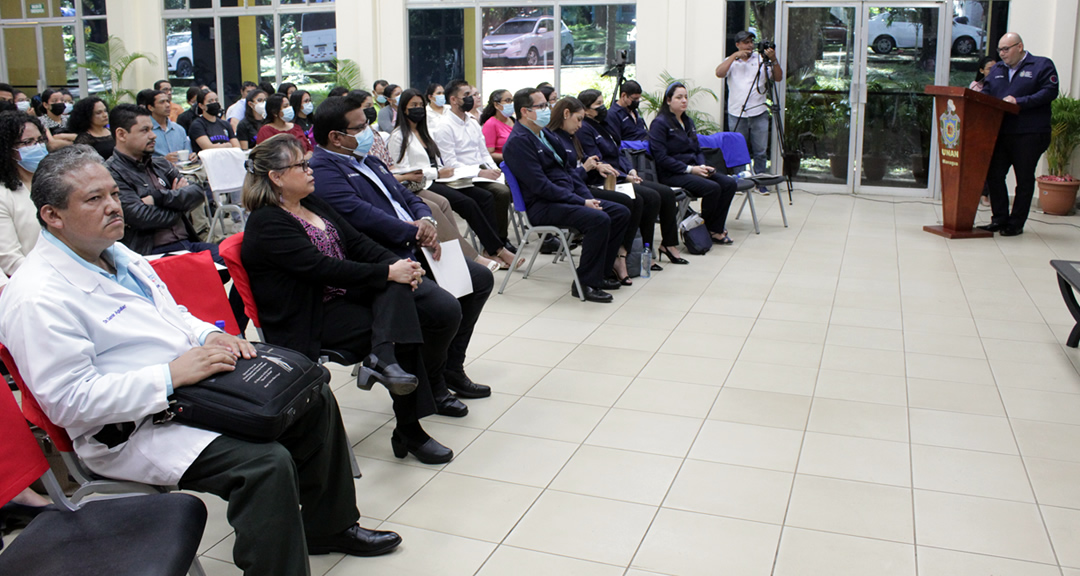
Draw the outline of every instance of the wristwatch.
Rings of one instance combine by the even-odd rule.
[[[438,227],[438,223],[437,222],[434,218],[430,216],[425,216],[427,217],[423,217],[419,220],[424,221],[425,221],[431,224],[436,231],[437,231]]]

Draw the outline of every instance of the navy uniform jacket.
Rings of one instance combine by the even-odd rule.
[[[612,133],[619,136],[620,141],[624,140],[643,141],[648,139],[648,132],[644,121],[639,111],[637,119],[632,116],[628,110],[616,103],[609,109],[606,121]]]
[[[556,203],[576,205],[584,205],[585,201],[593,198],[583,180],[573,177],[572,172],[578,165],[576,154],[572,160],[565,156],[565,151],[558,157],[528,128],[521,122],[517,122],[504,145],[503,153],[504,161],[518,182],[527,208],[539,203]],[[551,146],[557,150],[564,149],[561,139],[545,127],[543,132]]]
[[[983,82],[983,92],[1000,99],[1012,95],[1021,109],[1018,115],[1005,114],[1000,129],[1001,134],[1047,133],[1051,132],[1051,102],[1057,98],[1059,91],[1058,78],[1055,66],[1050,59],[1036,56],[1028,52],[1025,58],[1020,62],[1011,82],[1009,78],[1009,68],[1004,62],[1000,62],[993,67]]]
[[[310,161],[315,180],[315,195],[328,204],[353,227],[381,244],[403,258],[413,257],[416,246],[417,227],[400,219],[387,197],[351,164],[348,159],[317,146]],[[367,155],[362,161],[373,170],[393,197],[417,220],[432,214],[422,200],[401,186],[383,163],[372,155]]]
[[[617,135],[612,135],[606,123],[599,123],[590,118],[585,118],[577,134],[580,143],[585,157],[594,156],[599,157],[601,161],[610,165],[618,170],[621,176],[627,175],[633,167],[628,159],[620,154],[621,140]],[[603,179],[597,171],[590,173],[587,182],[591,185],[602,185]]]
[[[649,131],[649,139],[650,151],[661,177],[686,174],[686,167],[692,165],[705,165],[705,160],[700,147],[694,123],[688,115],[682,115],[683,127],[671,114],[661,113],[654,118]]]

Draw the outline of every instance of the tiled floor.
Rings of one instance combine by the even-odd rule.
[[[1023,237],[950,242],[922,231],[941,211],[933,204],[798,193],[788,211],[792,227],[783,229],[774,196],[757,199],[765,214],[759,236],[745,219],[728,223],[737,242],[621,289],[612,305],[584,304],[570,297],[567,270],[546,262],[526,281],[517,273],[505,294],[491,296],[470,350],[469,374],[496,389],[492,398],[470,401],[466,419],[429,418],[424,427],[458,454],[451,464],[435,467],[393,458],[388,440],[393,423],[386,391],[358,392],[343,369],[335,369],[334,384],[364,475],[356,484],[364,526],[398,530],[405,542],[395,553],[379,558],[312,557],[313,573],[331,575],[669,575],[1080,576],[1080,353],[1062,345],[1073,323],[1059,295],[1049,259],[1080,259],[1080,228],[1030,222]],[[223,502],[208,496],[211,515],[201,551],[209,574],[235,574]],[[1078,219],[1032,215],[1038,220],[1075,224]]]

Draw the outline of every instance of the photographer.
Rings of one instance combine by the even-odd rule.
[[[728,118],[729,130],[741,133],[746,140],[752,155],[754,173],[766,173],[767,158],[766,154],[769,138],[769,120],[766,99],[768,92],[768,69],[772,70],[772,80],[779,83],[783,78],[783,72],[775,53],[775,43],[763,42],[755,49],[755,33],[740,30],[735,37],[736,51],[718,66],[715,73],[718,78],[728,78]]]

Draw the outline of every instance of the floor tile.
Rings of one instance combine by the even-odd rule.
[[[1002,387],[1001,396],[1008,414],[1012,418],[1065,424],[1080,425],[1080,395]]]
[[[1060,564],[1067,567],[1080,568],[1080,510],[1053,507],[1049,506],[1041,506],[1042,513]]]
[[[1061,576],[1057,565],[1040,564],[987,555],[969,553],[928,547],[919,545],[917,551],[919,576],[981,576],[994,575],[1025,576]]]
[[[995,416],[1006,416],[998,388],[994,386],[909,378],[908,383],[909,407],[920,408]]]
[[[656,353],[640,373],[640,376],[648,378],[686,382],[714,386],[721,386],[733,363],[731,360],[674,355],[663,353]]]
[[[525,397],[504,413],[489,429],[496,431],[559,440],[567,442],[580,442],[585,439],[608,410],[602,407]]]
[[[829,327],[826,343],[830,345],[891,351],[904,351],[904,333],[898,330],[891,330],[876,328],[857,327],[840,325],[833,325]]]
[[[578,448],[577,444],[527,436],[489,431],[484,432],[464,450],[456,455],[453,461],[446,466],[445,471],[466,475],[543,488],[547,486]]]
[[[920,409],[910,408],[911,441],[916,444],[994,452],[1005,454],[1017,454],[1016,444],[1008,420],[1004,418]]]
[[[992,385],[994,381],[987,361],[982,359],[962,358],[927,354],[907,353],[907,376],[915,378],[961,382],[975,384]]]
[[[702,423],[701,419],[620,409],[616,408],[606,414],[585,442],[589,445],[637,451],[670,456],[685,457]]]
[[[840,306],[835,306],[827,322],[831,324],[860,327],[899,330],[903,328],[902,316],[899,311],[885,310],[878,310]]]
[[[816,398],[811,408],[807,430],[811,431],[902,442],[908,441],[907,410],[902,407],[822,398]]]
[[[513,333],[513,337],[559,342],[580,343],[600,327],[600,323],[548,318],[532,318]]]
[[[615,404],[616,408],[698,418],[705,418],[720,391],[717,387],[643,378],[637,378],[626,390]]]
[[[674,330],[674,334],[683,332],[712,334],[717,332],[731,336],[747,337],[751,332],[751,328],[756,328],[755,319],[751,318],[701,313],[688,313]]]
[[[1080,483],[1080,463],[1031,457],[1025,457],[1024,462],[1037,499],[1040,504],[1054,506],[1080,509],[1080,490],[1076,490]]]
[[[794,473],[798,459],[803,433],[798,431],[736,423],[709,420],[705,422],[689,454],[690,458],[737,465],[757,467]]]
[[[435,469],[428,469],[411,466],[404,466],[382,460],[367,458],[356,458],[363,477],[354,481],[356,488],[357,506],[364,518],[385,520],[435,476],[439,472]]]
[[[628,376],[636,376],[649,361],[653,354],[625,349],[586,345],[578,345],[563,361],[558,364],[558,368],[605,374]]]
[[[624,568],[528,550],[505,545],[498,547],[477,574],[477,576],[549,576],[555,574],[570,576],[623,576]]]
[[[718,574],[737,574],[741,576],[766,576],[770,574],[781,530],[779,526],[735,519],[661,508],[633,561],[632,566],[657,573],[684,576],[714,576]]]
[[[936,355],[980,359],[986,358],[982,340],[974,336],[961,336],[936,332],[919,332],[905,329],[904,336],[904,348],[907,352]]]
[[[486,429],[521,398],[517,395],[502,393],[496,384],[490,397],[478,399],[461,399],[469,408],[468,415],[462,418],[453,418],[444,416],[432,415],[424,420],[424,426],[427,426],[428,422],[436,422],[470,428]]]
[[[822,345],[756,338],[752,336],[747,340],[739,356],[740,360],[761,363],[769,363],[808,368],[818,368],[821,361]]]
[[[399,576],[403,574],[459,576],[467,576],[475,573],[495,549],[495,544],[425,529],[393,523],[383,523],[378,529],[395,531],[401,535],[403,542],[394,552],[383,556],[368,558],[345,556],[326,576],[349,576],[357,574],[368,576]]]
[[[1054,562],[1054,555],[1036,505],[981,497],[914,490],[916,528],[920,545],[992,555],[1021,560],[1048,563]]]
[[[557,365],[576,347],[570,343],[512,337],[507,337],[487,351],[481,358],[485,359],[518,363],[536,366],[553,367]]]
[[[826,323],[797,322],[786,320],[777,320],[761,318],[754,323],[750,336],[760,339],[798,342],[810,344],[824,344],[828,327]]]
[[[916,576],[915,549],[913,545],[789,527],[783,530],[774,576],[863,576],[870,571],[876,576]]]
[[[915,488],[1027,502],[1034,502],[1032,491],[1023,463],[1018,456],[930,446],[912,445],[911,450],[913,478]]]
[[[506,544],[532,550],[598,562],[625,566],[629,564],[656,511],[656,507],[548,490],[542,495],[506,539]]]
[[[610,407],[615,403],[632,381],[633,377],[553,368],[535,386],[530,389],[527,395],[529,397]]]
[[[1012,425],[1015,432],[1016,441],[1019,445],[1021,454],[1025,457],[1036,457],[1063,460],[1071,462],[1080,462],[1080,426],[1022,420],[1013,420]]]
[[[469,364],[466,369],[467,374],[475,382],[490,386],[495,391],[506,394],[524,395],[551,369],[544,367],[540,367],[493,360],[477,359]]]
[[[803,474],[907,487],[911,486],[910,458],[909,447],[906,442],[895,442],[830,434],[807,432],[800,455],[798,473]]]
[[[676,478],[664,503],[665,507],[782,525],[794,474],[769,470],[694,460],[687,460]]]
[[[596,329],[583,343],[588,345],[618,348],[643,352],[655,352],[664,342],[669,335],[671,331],[653,328],[605,325]]]
[[[907,389],[906,380],[902,377],[822,369],[818,375],[816,387],[813,391],[814,397],[902,406],[907,406]]]
[[[659,349],[662,353],[710,358],[719,358],[734,359],[738,357],[746,339],[740,336],[732,336],[721,334],[708,334],[685,332],[673,332]]]
[[[683,461],[679,458],[594,446],[585,445],[580,447],[551,484],[550,489],[561,491],[657,506],[662,502]]]
[[[904,355],[901,351],[867,349],[838,346],[827,344],[824,349],[821,368],[825,369],[893,376],[904,376]]]
[[[910,489],[798,474],[796,478],[786,521],[787,526],[797,527],[913,544],[914,532]]]
[[[393,454],[390,442],[391,435],[395,424],[391,421],[356,445],[353,450],[355,454],[359,456],[393,462],[398,462],[405,465],[437,470],[441,469],[443,465],[435,466],[421,463],[413,455],[408,455],[403,459],[396,458]],[[476,429],[432,421],[426,421],[422,423],[426,432],[445,446],[458,453],[467,446],[482,432]]]
[[[753,362],[745,360],[738,360],[732,368],[724,384],[725,388],[740,388],[771,392],[802,395],[809,396],[813,395],[817,373],[817,369],[782,365],[769,362]]]
[[[805,429],[810,408],[811,398],[806,396],[745,389],[725,385],[708,415],[709,419],[801,430]]]

